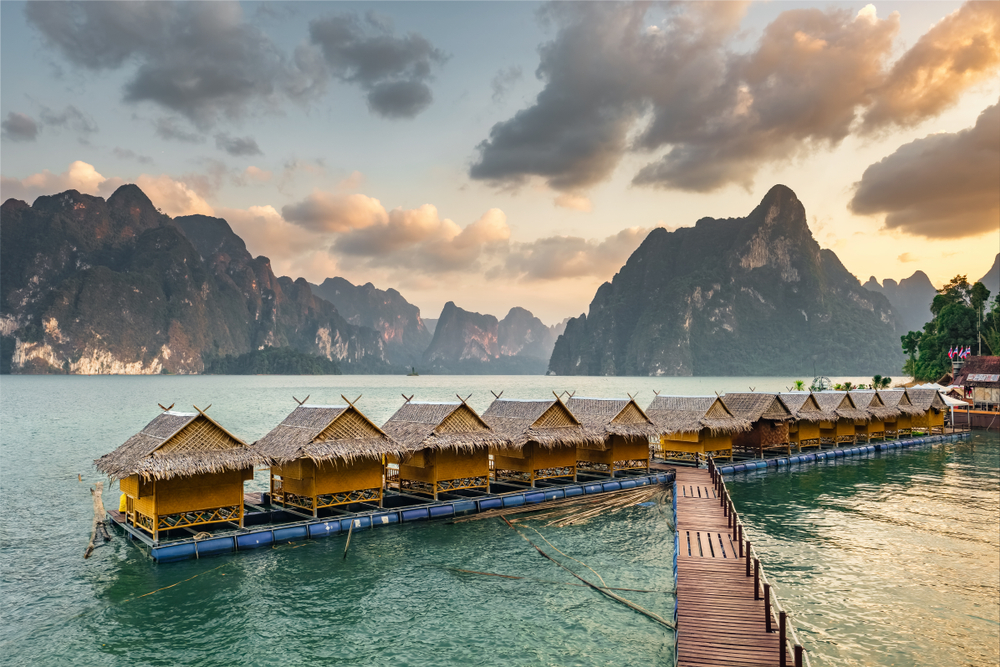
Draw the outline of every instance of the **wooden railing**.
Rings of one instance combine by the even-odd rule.
[[[766,629],[769,633],[775,631],[772,607],[777,613],[777,630],[779,634],[780,654],[780,667],[787,667],[787,655],[786,648],[791,651],[794,667],[811,667],[809,659],[790,620],[790,615],[782,605],[776,592],[764,572],[758,555],[750,541],[745,539],[743,525],[737,513],[721,474],[720,475],[713,459],[708,457],[708,468],[710,473],[734,539],[739,549],[738,557],[746,560],[746,577],[754,577],[754,600],[763,599]]]

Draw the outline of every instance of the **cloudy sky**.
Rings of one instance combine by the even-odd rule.
[[[28,3],[0,2],[0,94],[2,196],[27,200],[71,188],[107,197],[122,183],[136,182],[165,213],[202,213],[226,218],[254,253],[269,256],[277,273],[319,282],[330,275],[397,289],[433,318],[446,301],[501,317],[514,305],[524,306],[550,324],[585,311],[599,283],[610,279],[651,228],[689,226],[702,217],[744,217],[775,182],[792,187],[806,207],[812,233],[860,278],[901,279],[921,268],[939,285],[957,273],[982,276],[1000,247],[1000,2],[805,2],[661,4],[487,2],[309,3]]]

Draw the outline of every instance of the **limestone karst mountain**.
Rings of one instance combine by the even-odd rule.
[[[241,354],[266,347],[290,347],[364,370],[386,367],[382,338],[373,330],[349,324],[330,303],[314,297],[306,281],[274,276],[267,257],[252,257],[241,240],[224,220],[197,215],[174,219],[159,213],[137,185],[124,185],[106,200],[72,191],[36,199],[32,206],[12,198],[2,205],[0,328],[4,372],[124,373],[200,373],[207,358]]]
[[[821,249],[809,230],[803,205],[789,188],[780,185],[773,187],[746,218],[718,220],[704,217],[693,228],[654,229],[611,281],[600,286],[588,312],[568,322],[565,333],[556,342],[548,372],[561,375],[736,375],[833,374],[896,374],[903,362],[894,312],[885,297],[868,291],[846,270],[832,251]]]

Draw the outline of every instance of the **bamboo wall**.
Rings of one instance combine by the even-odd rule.
[[[732,438],[728,435],[711,435],[706,428],[698,432],[674,434],[661,436],[660,443],[660,449],[664,454],[672,452],[691,454],[697,453],[702,454],[710,452],[732,452]]]
[[[219,473],[187,476],[169,479],[144,482],[136,476],[131,476],[120,481],[120,489],[131,499],[131,509],[150,517],[243,504],[243,484],[246,479],[251,479],[254,471],[250,468],[243,471],[230,471]]]
[[[351,462],[341,461],[324,461],[318,465],[310,459],[300,459],[281,466],[272,466],[271,475],[282,477],[282,488],[286,492],[310,497],[323,494],[342,493],[381,487],[383,468],[380,459],[360,458]]]
[[[649,443],[646,437],[632,437],[628,438],[614,434],[607,443],[607,448],[603,450],[597,450],[586,447],[578,447],[576,455],[579,461],[607,464],[612,464],[616,461],[635,460],[641,459],[648,460],[649,456]]]

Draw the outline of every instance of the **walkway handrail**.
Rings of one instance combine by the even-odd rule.
[[[751,576],[751,562],[753,566],[753,574],[756,584],[754,594],[756,600],[762,584],[764,592],[766,623],[767,632],[771,632],[771,604],[778,613],[780,640],[782,644],[780,654],[780,667],[786,667],[786,646],[791,649],[795,667],[811,667],[808,656],[797,635],[794,625],[790,621],[791,616],[782,605],[774,587],[765,575],[758,553],[749,540],[744,540],[744,525],[737,514],[722,476],[719,472],[712,456],[708,454],[706,458],[709,471],[715,484],[723,506],[728,514],[733,535],[739,545],[740,555],[747,558],[747,576]],[[744,555],[744,542],[746,551]]]

